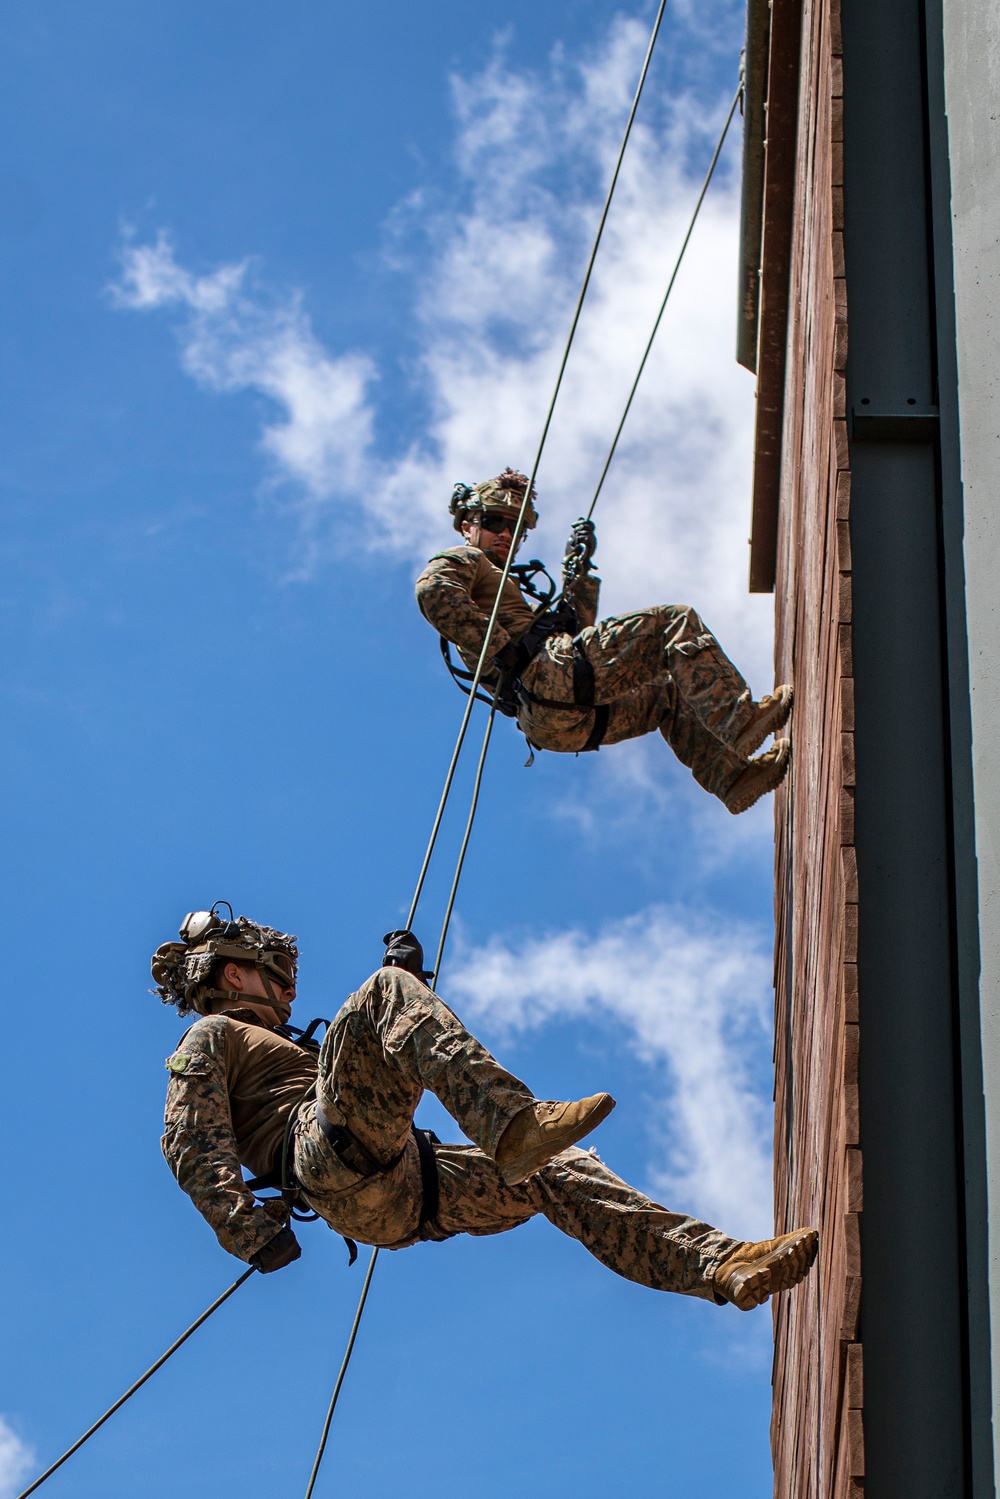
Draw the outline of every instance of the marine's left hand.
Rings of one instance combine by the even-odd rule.
[[[595,522],[581,518],[572,526],[564,557],[564,569],[584,574],[588,571],[597,546]]]

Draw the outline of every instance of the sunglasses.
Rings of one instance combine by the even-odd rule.
[[[291,960],[288,955],[280,952],[267,951],[260,954],[262,964],[272,977],[276,979],[282,987],[292,987],[295,983],[295,973]]]
[[[516,525],[516,519],[512,519],[509,515],[503,512],[485,512],[479,521],[480,529],[496,535],[506,530],[513,536]]]

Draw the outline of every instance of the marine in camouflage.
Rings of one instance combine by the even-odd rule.
[[[246,1261],[276,1234],[287,1212],[282,1202],[258,1204],[243,1181],[240,1165],[263,1175],[292,1116],[294,1174],[309,1204],[339,1233],[362,1242],[394,1249],[459,1233],[483,1235],[506,1231],[541,1213],[618,1274],[647,1286],[717,1300],[711,1277],[740,1243],[692,1217],[669,1212],[618,1178],[590,1151],[567,1149],[519,1186],[506,1186],[492,1158],[509,1120],[534,1101],[529,1089],[496,1061],[438,996],[413,975],[392,966],[378,971],[338,1011],[317,1059],[246,1012],[217,1014],[195,1022],[167,1063],[170,1074],[163,1151],[179,1182],[230,1252]],[[425,1087],[437,1096],[473,1143],[434,1145],[440,1192],[437,1216],[421,1226],[423,1187],[412,1116]],[[343,1126],[384,1169],[365,1175],[344,1163],[317,1123],[317,1099],[330,1123]],[[317,1098],[301,1098],[315,1077]]]
[[[568,753],[633,738],[658,730],[700,785],[723,800],[749,762],[735,747],[740,735],[753,718],[755,706],[747,683],[691,606],[661,605],[597,622],[600,580],[588,569],[593,543],[582,568],[568,572],[565,593],[578,612],[578,634],[550,633],[520,674],[518,723],[532,747]],[[433,556],[415,584],[419,610],[445,640],[456,646],[468,670],[477,666],[502,578],[502,566],[489,555],[490,539],[470,530],[466,545],[443,550]],[[530,634],[537,617],[512,576],[504,586],[483,681],[490,688],[499,681],[495,657]],[[451,505],[457,528],[488,509],[504,509],[495,482],[463,489],[462,505]],[[576,697],[582,659],[593,670],[593,694],[585,704]]]

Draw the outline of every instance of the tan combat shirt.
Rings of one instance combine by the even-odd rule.
[[[415,586],[417,601],[423,615],[444,638],[456,646],[468,669],[475,671],[503,572],[477,547],[463,545],[434,554]],[[531,627],[536,615],[513,578],[507,578],[489,653],[493,656],[511,640],[518,641]],[[595,623],[600,581],[592,573],[576,581],[571,597],[579,612],[581,627]]]
[[[169,1072],[162,1151],[178,1182],[214,1230],[223,1248],[246,1261],[270,1240],[288,1215],[282,1200],[258,1203],[245,1185],[241,1165],[253,1176],[265,1175],[275,1163],[289,1116],[317,1075],[317,1057],[266,1027],[251,1011],[241,1010],[199,1018],[186,1032],[166,1064]]]

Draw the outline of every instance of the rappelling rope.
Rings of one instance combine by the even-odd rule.
[[[523,531],[527,508],[551,423],[617,182],[667,2],[660,1],[640,75],[569,330],[532,467],[527,478],[524,496],[502,573],[442,791],[405,925],[407,930],[411,930],[450,793],[497,622],[502,596]],[[484,765],[496,710],[496,697],[494,693],[473,790],[471,805],[435,959],[434,980],[436,984],[451,915],[476,812]],[[310,1499],[322,1459],[332,1418],[357,1333],[379,1251],[374,1248],[344,1360],[334,1390],[305,1498]]]
[[[406,924],[411,929],[449,795],[497,619],[501,597],[523,530],[527,505],[544,447],[610,206],[666,4],[661,0],[642,70],[580,292],[542,432],[489,623]],[[256,1271],[253,1266],[240,1275],[74,1444],[16,1497],[27,1499],[93,1436]],[[586,517],[592,516],[622,432],[742,92],[742,83],[731,105],[618,426]],[[483,739],[464,834],[449,895],[434,962],[432,987],[436,986],[457,892],[478,806],[483,774],[497,706],[494,694]],[[377,1246],[372,1252],[342,1363],[337,1377],[304,1499],[311,1499],[329,1436],[332,1420],[354,1348],[379,1252]]]
[[[599,478],[586,518],[591,519],[617,447],[623,429],[655,339],[702,205],[712,178],[737,106],[743,94],[743,83],[742,78],[735,94],[705,178],[648,341],[616,431]]]
[[[107,1411],[68,1449],[19,1495],[16,1499],[25,1499],[33,1493],[93,1436],[101,1426],[124,1405],[203,1324],[216,1311],[256,1272],[256,1267],[250,1267],[191,1324],[187,1329]]]
[[[379,1251],[376,1246],[372,1253],[342,1363],[331,1399],[304,1499],[311,1499],[315,1483],[325,1450],[333,1417],[353,1350]]]
[[[605,226],[666,6],[666,0],[660,1],[645,57],[569,330],[534,460],[526,482],[525,492],[489,620],[459,731],[405,925],[411,930],[463,745],[475,699],[490,653],[489,649],[497,622],[502,596],[524,528],[524,523],[535,478],[546,443],[554,412]]]
[[[478,804],[481,785],[485,763],[495,719],[497,705],[495,699],[490,708],[481,748],[465,830],[446,907],[433,967],[432,988],[436,988],[438,976],[440,972],[445,944]]]
[[[686,251],[743,91],[742,78],[730,107],[669,279],[668,284],[595,490],[586,518],[591,519],[612,461],[635,395],[651,351]],[[484,765],[492,731],[496,708],[494,699],[485,730],[466,827],[447,904],[434,963],[434,985],[440,972],[442,957],[477,807]]]

